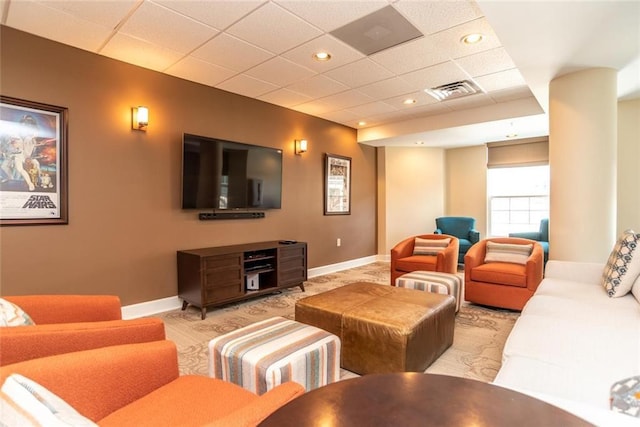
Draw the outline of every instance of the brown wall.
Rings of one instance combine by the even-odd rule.
[[[47,293],[102,293],[119,295],[124,305],[177,295],[175,250],[279,239],[295,239],[309,243],[309,267],[318,267],[376,254],[376,171],[375,148],[356,144],[356,130],[272,105],[161,74],[2,27],[0,69],[2,95],[66,107],[69,119],[69,225],[0,227],[0,293],[4,295]],[[183,132],[284,149],[282,209],[266,211],[266,219],[209,221],[198,221],[197,211],[183,211],[180,207],[181,136]],[[352,214],[347,216],[323,216],[323,157],[326,152],[352,157]],[[130,108],[144,104],[150,108],[150,123],[147,133],[130,130]],[[302,156],[293,155],[293,139],[308,138],[311,149]],[[336,247],[336,238],[342,238],[342,247]]]

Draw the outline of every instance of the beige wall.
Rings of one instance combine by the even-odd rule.
[[[17,226],[0,228],[0,292],[4,295],[42,293],[103,293],[119,295],[125,305],[177,295],[176,250],[278,239],[293,239],[309,242],[309,267],[316,267],[374,255],[376,251],[376,148],[356,144],[356,131],[350,128],[247,98],[164,75],[2,27],[0,67],[2,95],[67,107],[69,119],[69,224],[50,226]],[[184,132],[280,148],[284,150],[282,209],[266,211],[266,219],[248,220],[198,221],[196,211],[183,211],[180,207],[181,136]],[[326,152],[352,157],[352,215],[323,216],[323,157]],[[130,108],[141,104],[150,107],[150,125],[147,133],[130,130]],[[309,139],[309,152],[302,156],[293,155],[293,139]],[[342,247],[336,247],[336,238],[342,238]]]
[[[388,255],[392,247],[405,238],[416,235],[432,233],[435,228],[435,218],[442,215],[444,211],[444,149],[417,147],[378,147],[379,168],[378,172],[379,210],[384,210],[384,216],[379,216],[378,231],[379,240],[378,247],[379,253]]]
[[[446,150],[446,204],[445,215],[450,216],[468,216],[476,218],[476,229],[480,232],[481,238],[485,238],[487,234],[487,191],[486,187],[487,167],[487,149],[485,145]]]
[[[640,99],[629,101],[618,102],[618,141],[617,208],[617,236],[626,229],[631,228],[640,233],[640,110]]]

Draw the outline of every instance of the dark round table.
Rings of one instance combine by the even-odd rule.
[[[340,381],[308,392],[280,408],[261,423],[259,427],[314,426],[330,427],[341,426],[347,427],[418,426],[492,427],[505,426],[511,427],[590,426],[587,422],[557,407],[515,391],[479,381],[450,376],[416,373],[396,373],[392,374],[376,374]]]

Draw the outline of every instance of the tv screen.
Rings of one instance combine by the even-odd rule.
[[[183,134],[182,191],[182,209],[281,209],[282,167],[282,151],[277,149],[187,134]]]

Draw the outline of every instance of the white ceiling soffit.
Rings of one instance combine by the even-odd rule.
[[[490,0],[477,0],[478,4],[487,19],[523,76],[534,95],[545,111],[548,111],[548,83],[555,78],[571,72],[589,68],[606,67],[618,70],[618,99],[636,98],[640,96],[640,1],[517,1],[509,2]]]

